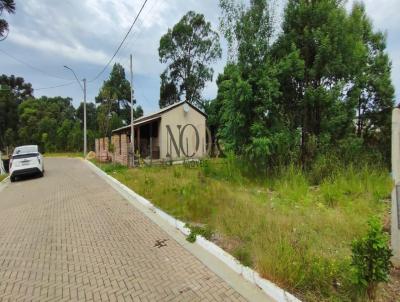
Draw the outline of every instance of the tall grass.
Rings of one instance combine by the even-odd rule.
[[[358,167],[354,166],[338,167],[329,171],[319,165],[307,171],[292,165],[270,173],[270,177],[248,178],[249,172],[241,162],[232,157],[225,159],[207,160],[197,167],[174,166],[162,167],[148,167],[140,169],[106,169],[115,177],[149,199],[155,204],[169,213],[189,223],[207,225],[217,236],[217,243],[245,264],[253,267],[263,276],[277,283],[307,301],[351,301],[357,298],[351,282],[352,272],[350,268],[351,242],[365,232],[366,222],[371,215],[387,215],[389,208],[388,199],[392,184],[388,172],[382,168],[367,166]]]

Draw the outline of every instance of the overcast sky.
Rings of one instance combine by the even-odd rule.
[[[92,79],[106,64],[125,34],[143,2],[142,0],[69,0],[65,1],[43,0],[16,0],[17,9],[16,14],[6,17],[10,25],[10,33],[7,39],[0,43],[0,49],[44,72],[30,68],[0,52],[0,74],[23,76],[35,89],[63,84],[73,79],[73,75],[62,66],[67,65],[74,69],[79,78]],[[123,64],[128,75],[129,61],[129,54],[133,53],[134,67],[134,81],[135,97],[146,113],[158,110],[159,76],[165,67],[158,60],[158,44],[161,36],[171,27],[190,9],[204,14],[217,31],[219,13],[218,0],[148,0],[146,7],[115,61]],[[400,88],[400,25],[397,14],[400,10],[400,0],[365,0],[367,12],[372,19],[376,28],[388,32],[388,52],[393,63],[392,76],[398,99]],[[64,87],[35,91],[36,98],[42,95],[73,97],[75,107],[83,98],[81,90],[77,84]],[[96,81],[88,84],[88,101],[93,102],[102,83],[109,75],[110,68]],[[204,98],[212,98],[216,96],[217,88],[214,82],[206,86]],[[224,51],[224,57],[215,65],[214,81],[225,65],[226,55]],[[278,0],[281,8],[284,4],[284,0]],[[351,6],[352,0],[347,5]]]

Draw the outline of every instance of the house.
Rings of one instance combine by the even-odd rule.
[[[144,116],[134,120],[134,136],[135,160],[140,154],[140,158],[148,161],[179,160],[187,158],[201,158],[207,154],[207,145],[206,114],[195,106],[186,101],[182,101],[164,108],[152,114]],[[125,165],[130,165],[132,162],[131,125],[112,130],[111,142],[106,138],[96,139],[96,157],[101,161],[111,161]]]

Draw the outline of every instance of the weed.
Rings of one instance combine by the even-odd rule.
[[[354,241],[352,245],[352,265],[354,269],[355,277],[355,283],[361,291],[366,291],[369,298],[373,301],[375,297],[377,286],[380,282],[387,282],[390,274],[392,252],[389,246],[389,237],[387,233],[383,231],[383,226],[378,218],[375,217],[369,220],[369,229],[367,235]]]
[[[117,163],[118,164],[105,164],[101,165],[101,169],[102,168],[104,172],[109,173],[118,173],[126,170],[129,169],[125,166]]]
[[[358,165],[338,166],[332,171],[321,172],[317,178],[317,187],[311,180],[311,171],[302,169],[294,165],[282,168],[278,171],[270,171],[267,178],[257,177],[239,160],[229,156],[222,159],[208,159],[196,167],[186,168],[182,166],[146,167],[135,169],[126,169],[112,175],[168,213],[194,226],[188,239],[194,241],[198,233],[204,236],[203,229],[213,230],[227,240],[240,243],[222,247],[234,255],[244,264],[254,268],[264,277],[291,291],[305,301],[349,301],[354,300],[353,270],[351,264],[351,242],[356,238],[361,238],[367,231],[367,221],[371,215],[376,214],[382,217],[389,212],[389,204],[381,201],[388,198],[393,184],[388,173],[384,168]]]
[[[253,261],[251,256],[251,252],[249,248],[246,246],[238,246],[233,252],[233,256],[238,260],[245,266],[251,267],[253,265]]]
[[[203,237],[207,239],[209,239],[212,237],[213,233],[211,229],[207,226],[204,226],[187,224],[184,226],[190,229],[190,234],[187,236],[186,240],[192,243],[193,243],[196,241],[197,235],[201,235]]]

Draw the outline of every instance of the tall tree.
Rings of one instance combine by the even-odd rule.
[[[94,103],[87,103],[86,106],[86,117],[87,129],[90,130],[95,131],[97,130],[96,113],[96,107]],[[76,110],[76,115],[80,123],[81,130],[82,128],[83,130],[84,116],[84,107],[83,109],[84,104],[80,103],[79,107]]]
[[[365,88],[367,82],[373,82],[372,71],[375,67],[384,78],[378,82],[381,86],[379,92],[388,92],[379,100],[385,100],[386,108],[390,114],[390,104],[393,93],[393,89],[390,82],[390,67],[388,59],[384,54],[384,38],[382,34],[376,34],[372,32],[371,25],[358,4],[350,17],[341,1],[333,0],[310,1],[306,0],[289,0],[285,9],[283,24],[283,31],[275,45],[275,57],[280,60],[285,68],[280,70],[281,88],[282,96],[281,101],[287,115],[292,117],[295,122],[292,126],[302,128],[302,152],[303,162],[311,160],[318,150],[326,150],[343,138],[354,132],[354,123],[357,103],[363,103],[362,99],[366,98],[370,104],[378,104],[371,96],[376,94],[378,85],[369,85],[373,93],[368,95]],[[361,113],[359,121],[364,117]]]
[[[281,108],[276,100],[280,95],[277,77],[278,69],[271,53],[272,49],[272,38],[274,34],[274,6],[267,0],[252,0],[247,6],[243,4],[236,5],[233,0],[221,0],[220,5],[223,12],[221,22],[222,29],[229,44],[230,60],[223,73],[218,80],[218,94],[215,108],[219,107],[221,112],[217,114],[222,118],[219,126],[218,135],[224,143],[226,148],[233,151],[237,154],[248,157],[253,162],[264,168],[274,161],[279,162],[283,157],[277,151],[284,148],[288,149],[285,158],[290,158],[288,154],[290,150],[288,144],[293,140],[282,117]]]
[[[0,0],[0,16],[2,15],[4,11],[9,12],[7,13],[11,14],[15,13],[15,4],[14,0]],[[3,19],[0,19],[0,41],[5,39],[8,36],[9,28],[7,21]]]
[[[179,22],[160,39],[159,54],[160,62],[169,64],[161,76],[160,103],[160,107],[164,107],[169,104],[178,101],[183,97],[188,101],[198,106],[202,107],[201,93],[204,88],[207,81],[211,81],[213,76],[213,70],[211,64],[221,57],[221,49],[219,41],[219,35],[211,29],[211,24],[205,20],[204,15],[189,11]]]
[[[360,63],[356,71],[352,86],[348,93],[349,98],[356,105],[357,125],[357,135],[371,148],[378,148],[388,161],[390,156],[391,118],[391,112],[394,105],[394,88],[391,81],[391,64],[388,56],[386,52],[386,36],[381,32],[374,32],[371,21],[366,14],[364,5],[361,3],[355,3],[352,9],[350,17],[352,31],[357,32],[362,42],[364,55],[360,57]]]
[[[10,90],[13,95],[14,99],[17,103],[18,105],[28,98],[32,97],[33,93],[33,89],[31,84],[30,83],[26,83],[24,79],[21,77],[15,77],[14,75],[8,76],[4,74],[3,73],[0,77],[0,85],[2,86],[2,90],[6,90],[10,89]]]
[[[55,97],[51,98],[46,97],[42,97],[38,99],[29,99],[23,102],[18,108],[19,114],[19,118],[18,135],[20,144],[37,144],[45,151],[64,151],[69,145],[68,140],[69,136],[67,135],[73,128],[76,118],[75,110],[72,104],[72,98]]]
[[[128,122],[130,106],[131,89],[130,84],[125,75],[125,71],[122,65],[116,62],[113,67],[109,77],[103,84],[96,99],[96,103],[105,104],[103,103],[110,102],[110,110],[117,113],[125,122]],[[136,103],[135,99],[133,102]]]
[[[104,81],[103,86],[102,86],[96,99],[96,103],[100,103],[97,113],[97,118],[99,126],[99,129],[102,135],[109,135],[111,130],[110,127],[110,119],[111,117],[120,119],[121,123],[126,125],[126,124],[130,123],[130,113],[131,103],[130,99],[131,93],[131,87],[129,82],[125,76],[125,70],[121,64],[115,63],[108,80]],[[134,111],[134,118],[140,117],[143,113],[142,107],[138,106]],[[133,104],[135,104],[137,100],[133,99]],[[116,117],[112,117],[115,113]]]
[[[4,74],[0,76],[0,150],[6,146],[15,145],[17,137],[18,115],[18,107],[23,101],[32,96],[33,90],[30,83],[25,83],[23,78],[13,76],[15,75],[8,76]]]

